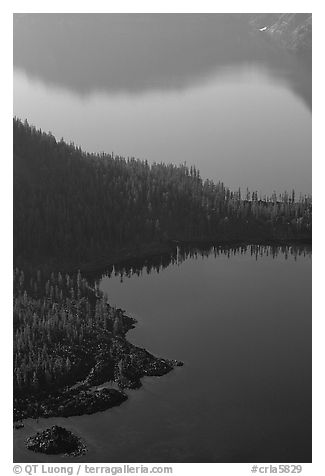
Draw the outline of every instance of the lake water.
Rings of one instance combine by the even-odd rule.
[[[162,377],[144,378],[142,389],[127,392],[130,398],[119,407],[100,413],[78,417],[34,421],[28,420],[23,429],[14,431],[14,458],[16,462],[68,461],[66,457],[48,456],[31,453],[23,447],[26,436],[55,423],[62,425],[84,438],[88,446],[88,453],[76,461],[101,462],[309,462],[311,456],[311,249],[254,247],[225,250],[220,248],[204,252],[180,252],[172,257],[114,272],[102,277],[100,286],[108,295],[110,302],[125,309],[126,313],[138,319],[135,329],[129,332],[128,339],[158,356],[182,360],[185,364]]]
[[[72,141],[87,151],[113,153],[159,162],[187,163],[200,169],[202,177],[222,181],[231,188],[258,190],[263,195],[295,188],[297,195],[311,192],[311,67],[303,61],[274,45],[260,32],[253,32],[245,15],[193,14],[177,15],[16,15],[14,19],[14,114],[68,142]]]
[[[187,163],[200,169],[202,177],[222,181],[231,188],[258,190],[264,195],[295,188],[297,195],[311,192],[311,66],[273,44],[261,33],[252,31],[244,15],[35,15],[15,14],[14,19],[14,114],[68,142],[72,141],[87,151],[107,152],[160,162]],[[42,456],[27,451],[24,446],[25,437],[54,423],[61,424],[86,440],[89,452],[79,460],[91,462],[122,462],[311,461],[311,253],[293,254],[278,250],[275,256],[269,247],[249,250],[224,253],[164,259],[164,266],[147,267],[126,273],[131,277],[102,277],[101,288],[108,293],[110,301],[138,319],[138,326],[127,335],[131,341],[159,356],[182,360],[185,365],[160,378],[145,378],[141,389],[129,392],[130,399],[119,407],[100,413],[65,419],[28,420],[23,429],[14,431],[14,461],[66,461],[65,457]]]

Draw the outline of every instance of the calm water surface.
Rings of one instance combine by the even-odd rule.
[[[129,391],[129,400],[119,407],[97,414],[71,418],[27,421],[24,430],[15,430],[14,461],[65,461],[66,457],[52,457],[34,454],[24,449],[24,438],[38,430],[54,424],[61,424],[86,440],[89,452],[79,461],[98,462],[229,462],[233,461],[296,462],[311,461],[311,251],[299,250],[297,255],[277,249],[275,256],[271,248],[249,248],[245,251],[211,253],[207,256],[195,255],[150,269],[150,264],[123,277],[117,272],[102,278],[101,289],[108,293],[110,301],[138,319],[138,324],[128,335],[129,340],[159,356],[183,360],[185,365],[164,376],[144,378],[141,390]]]
[[[107,152],[160,162],[187,163],[200,169],[202,177],[222,181],[231,188],[259,190],[263,195],[295,188],[297,195],[311,192],[311,68],[299,59],[269,42],[262,33],[252,31],[245,16],[239,15],[48,15],[14,15],[14,113],[46,131],[50,130],[57,138],[75,142],[87,151]]]
[[[108,152],[142,159],[196,165],[204,178],[223,181],[228,187],[258,190],[263,194],[295,188],[298,193],[311,193],[311,69],[302,61],[271,44],[263,35],[249,30],[244,16],[204,15],[14,15],[14,114],[47,131],[51,130],[56,137],[75,142],[87,151]],[[25,450],[24,441],[27,436],[54,423],[61,424],[86,440],[89,452],[79,460],[98,462],[119,462],[310,461],[311,448],[311,255],[286,256],[281,250],[274,258],[269,248],[260,256],[250,252],[200,256],[172,262],[159,270],[129,272],[130,277],[102,277],[101,288],[108,293],[110,301],[138,319],[138,326],[127,335],[131,341],[159,356],[183,360],[185,365],[160,378],[144,378],[142,389],[129,392],[130,399],[119,407],[100,413],[65,419],[29,420],[23,429],[14,431],[15,461],[58,461],[58,457],[36,455]]]

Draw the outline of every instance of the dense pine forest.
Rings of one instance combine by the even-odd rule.
[[[195,240],[227,241],[244,240],[290,240],[311,238],[311,196],[296,197],[294,191],[268,197],[260,197],[256,191],[231,191],[221,182],[215,183],[210,180],[203,180],[195,167],[169,164],[173,157],[166,157],[166,164],[160,164],[106,154],[92,154],[83,152],[79,147],[57,140],[51,135],[14,118],[14,251],[15,261],[24,260],[40,262],[53,258],[62,263],[74,261],[78,263],[95,258],[123,246],[142,246],[146,243],[180,240],[188,241]]]
[[[75,281],[68,275],[64,276],[51,274],[50,279],[44,280],[39,270],[35,275],[26,276],[23,270],[16,268],[14,274],[14,350],[15,354],[14,369],[14,389],[18,391],[38,390],[43,387],[67,383],[74,373],[78,373],[80,361],[80,355],[88,351],[89,341],[91,342],[97,326],[101,321],[103,330],[118,332],[118,313],[113,313],[102,295],[99,299],[94,314],[90,304],[93,293],[87,282],[78,274]],[[74,347],[78,347],[78,353],[73,353]],[[83,373],[88,369],[83,368]]]
[[[14,325],[14,360],[13,373],[14,395],[14,420],[32,417],[69,416],[100,411],[122,403],[127,397],[121,389],[141,387],[140,379],[145,375],[163,375],[182,362],[156,358],[148,352],[129,343],[125,338],[127,331],[134,326],[135,320],[125,315],[123,311],[110,306],[105,295],[96,287],[91,287],[79,272],[74,278],[68,275],[51,273],[48,280],[39,270],[29,274],[16,268],[14,272],[14,303],[13,307]],[[117,383],[119,390],[112,388],[92,389],[108,381]]]
[[[162,375],[181,363],[157,358],[127,342],[124,336],[133,323],[121,310],[112,308],[94,280],[90,283],[72,266],[97,260],[106,255],[118,261],[115,271],[123,276],[135,271],[140,273],[147,260],[127,265],[131,249],[153,249],[162,254],[152,266],[158,271],[171,261],[180,262],[190,253],[196,253],[194,248],[186,248],[186,243],[207,242],[206,253],[211,253],[211,243],[240,242],[288,242],[311,241],[311,196],[296,197],[294,192],[261,198],[256,191],[231,191],[223,184],[201,179],[198,169],[184,165],[160,164],[106,154],[89,154],[72,144],[56,140],[53,136],[15,118],[13,123],[14,171],[14,418],[79,414],[101,410],[122,402],[127,397],[115,389],[92,392],[91,386],[110,381],[117,383],[120,389],[138,387],[142,375]],[[174,243],[168,254],[162,255],[165,243]],[[181,242],[185,248],[176,250],[175,242]],[[250,251],[259,254],[260,247]],[[52,264],[56,272],[48,272]]]

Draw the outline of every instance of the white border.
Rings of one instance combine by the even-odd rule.
[[[323,38],[325,14],[320,1],[304,1],[244,2],[217,2],[213,1],[187,2],[172,0],[158,1],[129,1],[121,0],[117,2],[94,0],[90,2],[59,0],[52,2],[30,0],[29,2],[23,1],[2,2],[0,35],[2,52],[1,85],[2,100],[1,105],[1,124],[2,138],[6,140],[1,159],[1,187],[2,245],[1,300],[2,320],[1,345],[2,379],[3,385],[1,395],[2,421],[2,435],[1,448],[3,452],[3,474],[12,474],[12,405],[11,401],[12,363],[12,280],[12,120],[12,99],[13,95],[12,84],[12,12],[19,12],[313,12],[313,199],[314,203],[313,252],[313,420],[313,464],[304,466],[303,475],[324,475],[324,408],[325,404],[324,385],[324,328],[325,314],[323,310],[324,279],[321,272],[324,268],[324,249],[320,249],[323,241],[325,216],[321,213],[322,199],[321,192],[324,187],[325,173],[325,155],[319,154],[323,148],[324,126],[320,119],[325,106],[323,93],[324,73],[324,43]],[[202,474],[239,475],[250,474],[251,464],[241,464],[222,463],[218,464],[174,464],[174,475]]]

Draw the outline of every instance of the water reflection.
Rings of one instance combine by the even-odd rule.
[[[201,82],[208,77],[230,69],[246,68],[250,65],[258,65],[276,79],[285,84],[311,106],[311,73],[293,57],[264,40],[264,36],[253,32],[249,22],[249,15],[241,14],[14,14],[14,66],[33,78],[37,78],[50,85],[60,86],[82,95],[97,91],[112,93],[120,92],[139,93],[155,90],[180,90]]]
[[[108,294],[110,303],[126,310],[127,314],[136,318],[139,323],[127,335],[128,340],[158,356],[181,359],[185,365],[160,378],[144,377],[142,389],[130,391],[127,403],[103,412],[64,419],[42,419],[38,422],[26,421],[25,428],[15,431],[15,462],[55,462],[55,456],[33,454],[25,448],[27,435],[56,424],[62,425],[85,440],[88,447],[87,453],[80,457],[80,462],[109,463],[123,461],[127,463],[190,462],[257,462],[282,463],[311,461],[311,388],[311,248],[307,246],[216,246],[176,247],[171,254],[146,260],[123,263],[108,270],[111,277],[102,279],[100,289]],[[142,273],[141,277],[125,278],[132,273]],[[121,274],[124,282],[120,284]]]
[[[152,379],[145,380],[142,396],[140,392],[130,398],[130,406],[115,414],[111,412],[101,424],[99,419],[92,425],[102,442],[108,428],[123,437],[124,451],[114,445],[103,450],[117,461],[122,454],[135,461],[171,461],[176,462],[311,461],[311,247],[287,246],[252,246],[245,246],[180,248],[171,258],[172,263],[166,269],[167,257],[159,261],[143,263],[144,267],[126,264],[113,270],[110,278],[103,278],[100,285],[112,303],[137,319],[138,323],[128,336],[131,342],[161,356],[180,359],[186,364],[178,371],[156,380]],[[139,278],[133,274],[131,279],[126,279],[126,275],[135,271],[142,273]]]
[[[58,140],[62,137],[89,152],[109,152],[126,157],[136,157],[149,162],[186,163],[198,167],[202,177],[223,182],[233,190],[249,188],[268,195],[294,189],[298,195],[311,193],[311,68],[299,59],[265,39],[263,33],[252,31],[247,15],[217,14],[18,14],[14,16],[14,114],[47,131],[51,131]]]
[[[195,246],[178,246],[169,254],[165,254],[143,259],[135,259],[109,266],[102,271],[95,281],[99,284],[103,277],[119,276],[122,283],[125,278],[129,278],[133,275],[141,276],[145,274],[159,273],[171,265],[181,266],[187,259],[205,259],[213,257],[225,256],[229,259],[237,255],[247,255],[253,257],[257,260],[267,256],[275,259],[280,256],[285,258],[285,260],[292,259],[296,261],[298,257],[311,258],[312,254],[312,249],[310,245],[284,245],[280,246],[262,245],[218,246],[208,244]]]

